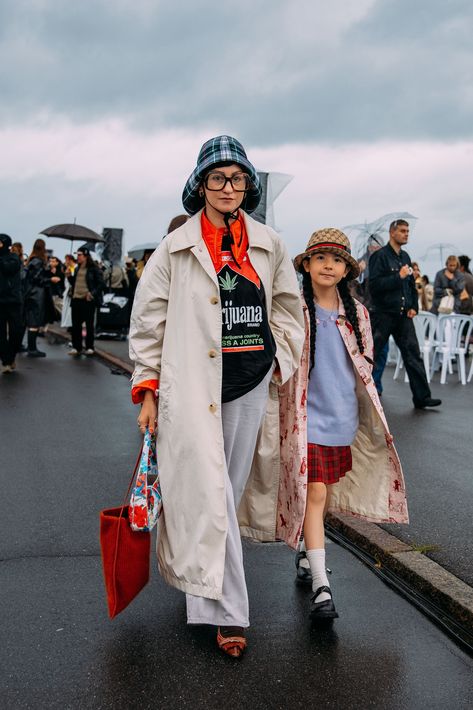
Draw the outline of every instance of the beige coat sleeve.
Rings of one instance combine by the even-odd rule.
[[[300,296],[300,291],[295,270],[286,248],[281,239],[277,237],[275,245],[275,252],[276,262],[273,282],[272,301],[270,324],[277,346],[276,357],[279,365],[281,377],[277,384],[282,384],[290,378],[299,365],[302,353],[305,335],[303,311]]]
[[[169,253],[166,242],[162,242],[148,262],[139,281],[134,300],[130,323],[129,342],[129,354],[134,363],[135,367],[132,379],[132,387],[146,380],[159,379],[161,367],[161,357],[168,304],[171,266]]]

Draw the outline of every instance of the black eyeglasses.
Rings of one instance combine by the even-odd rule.
[[[249,189],[250,183],[249,177],[245,172],[237,173],[230,177],[225,176],[223,173],[217,172],[210,172],[204,179],[205,187],[210,191],[219,191],[223,190],[229,181],[233,188],[237,192],[244,192]]]

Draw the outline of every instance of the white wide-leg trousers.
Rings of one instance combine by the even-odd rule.
[[[244,571],[241,539],[236,513],[248,479],[255,450],[258,433],[266,411],[269,385],[273,369],[272,367],[267,375],[259,385],[247,394],[235,400],[222,404],[222,418],[226,467],[225,475],[228,524],[222,598],[217,600],[187,594],[187,623],[192,624],[208,624],[222,626],[232,626],[249,627],[248,597]]]

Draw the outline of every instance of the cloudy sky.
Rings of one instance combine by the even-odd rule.
[[[275,204],[276,223],[293,255],[302,249],[314,229],[373,220],[387,212],[406,210],[419,217],[408,251],[418,259],[437,243],[451,243],[454,251],[473,254],[473,5],[470,0],[249,0],[234,2],[205,0],[2,0],[0,7],[0,229],[29,247],[44,226],[74,220],[100,231],[105,226],[125,228],[126,246],[161,238],[172,215],[182,212],[181,193],[203,140],[223,132],[239,137],[258,169],[287,173],[295,177]],[[438,268],[434,249],[425,271]],[[50,240],[60,256],[66,245]]]

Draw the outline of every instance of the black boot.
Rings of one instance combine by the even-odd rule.
[[[46,353],[38,350],[36,344],[38,333],[37,331],[28,330],[28,354],[27,352],[28,357],[46,357]]]

